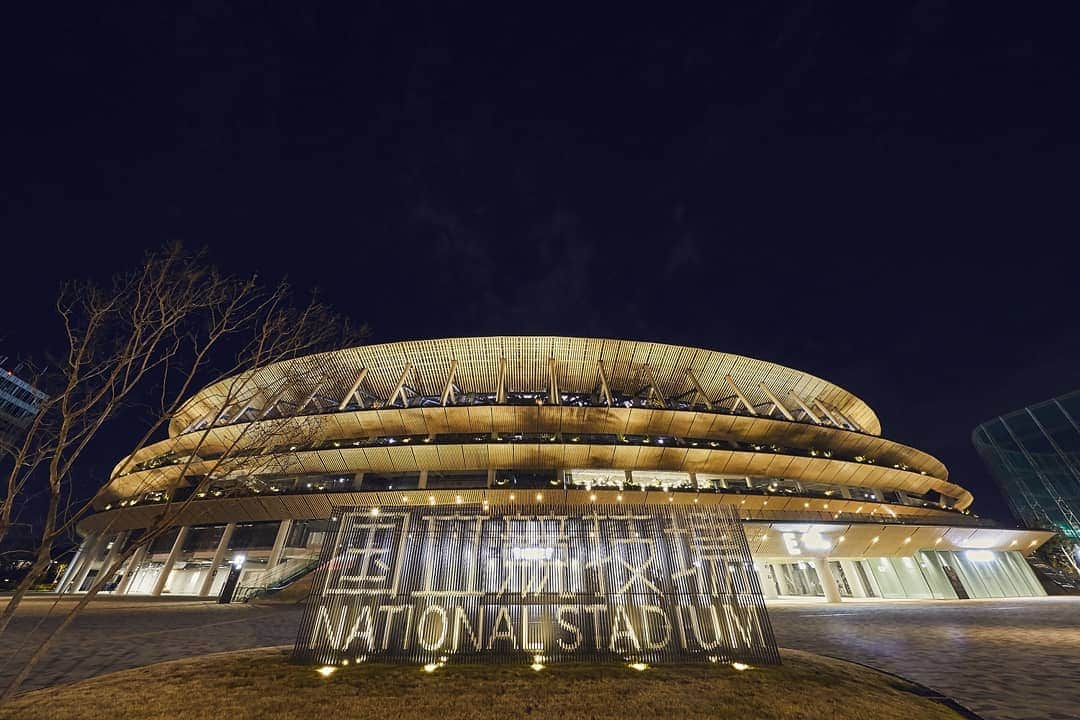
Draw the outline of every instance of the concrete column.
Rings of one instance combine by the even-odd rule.
[[[856,567],[854,561],[841,561],[841,565],[847,578],[852,591],[853,596],[857,598],[864,598],[869,596]]]
[[[107,537],[104,533],[95,537],[93,545],[89,547],[78,570],[74,574],[71,585],[71,592],[76,592],[85,580],[92,568],[92,564],[100,553],[106,542]]]
[[[790,596],[797,594],[790,585],[781,563],[773,563],[772,566],[773,573],[778,583],[781,595]]]
[[[755,564],[759,578],[759,583],[765,598],[774,599],[777,597],[777,590],[776,583],[770,577],[770,569],[767,563],[761,563],[759,570],[757,564]]]
[[[289,519],[284,519],[280,523],[271,553],[268,559],[267,568],[267,572],[269,572],[280,563],[286,542],[293,522]]]
[[[210,595],[215,575],[223,560],[236,525],[235,523],[229,523],[225,528],[216,550],[210,567],[200,589],[199,594],[200,597],[207,597]]]
[[[130,531],[122,531],[114,537],[112,546],[102,563],[101,569],[101,573],[107,572],[109,568],[116,560],[120,555],[124,544],[128,538]]]
[[[156,580],[151,594],[154,596],[160,596],[164,589],[168,579],[179,556],[184,542],[188,533],[189,526],[182,526],[179,530],[170,552],[160,573]]]
[[[816,570],[825,593],[826,601],[830,603],[841,603],[841,597],[836,579],[826,558],[814,557],[813,561]]]
[[[96,541],[97,537],[93,535],[87,535],[80,544],[72,560],[68,566],[56,587],[55,593],[63,593],[69,581],[85,558],[86,552]]]
[[[131,557],[125,567],[124,576],[116,591],[116,594],[127,594],[139,565],[144,559],[151,543],[147,542],[140,546]]]

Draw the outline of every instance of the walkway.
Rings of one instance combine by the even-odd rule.
[[[845,603],[838,605],[797,603],[768,605],[779,645],[845,658],[904,676],[946,694],[988,719],[1080,719],[1080,597],[963,601],[912,601]]]
[[[60,637],[56,646],[46,656],[23,686],[25,691],[162,661],[223,651],[294,643],[300,614],[295,606],[222,605],[209,601],[104,598],[92,603]],[[28,654],[27,641],[31,633],[38,642],[47,628],[56,626],[72,603],[67,599],[55,605],[49,598],[37,597],[23,603],[6,633],[0,637],[0,683],[6,684],[17,670],[11,656]]]
[[[1080,718],[1080,598],[1042,598],[988,601],[944,602],[868,602],[834,605],[799,603],[769,605],[778,644],[849,659],[902,675],[955,698],[989,720]],[[296,606],[221,606],[210,602],[170,600],[135,600],[119,598],[99,600],[81,615],[29,680],[24,689],[39,688],[159,661],[220,651],[293,643],[300,614]],[[0,643],[0,683],[13,672],[11,657],[38,623],[48,627],[59,620],[50,600],[39,598],[26,602]]]

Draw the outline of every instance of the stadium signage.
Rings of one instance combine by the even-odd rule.
[[[776,647],[740,522],[724,508],[636,507],[573,507],[539,506],[466,509],[459,507],[344,508],[333,519],[294,652],[297,660],[328,663],[374,657],[425,662],[449,657],[468,662],[519,661],[541,655],[549,660],[633,658],[652,661],[700,659],[778,662]]]

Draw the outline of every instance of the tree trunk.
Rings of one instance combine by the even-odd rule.
[[[49,633],[0,695],[0,703],[4,702],[15,694],[36,665],[64,630],[69,627],[76,617],[97,594],[106,583],[123,565],[134,551],[136,544],[116,559],[110,567],[103,568],[89,589],[69,611],[60,624]]]

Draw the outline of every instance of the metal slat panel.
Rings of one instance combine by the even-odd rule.
[[[548,662],[568,660],[636,660],[652,663],[692,660],[778,664],[779,656],[742,526],[728,508],[594,506],[588,509],[556,504],[485,506],[473,505],[425,508],[406,506],[337,508],[331,517],[331,530],[313,581],[314,592],[301,621],[294,657],[297,661],[339,664],[344,660],[375,655],[391,661],[429,663],[450,655],[458,662],[504,662],[529,664],[538,653]],[[592,567],[594,557],[617,557],[621,562],[605,567]],[[377,575],[368,572],[373,554],[387,571]],[[347,637],[332,630],[353,628]]]

